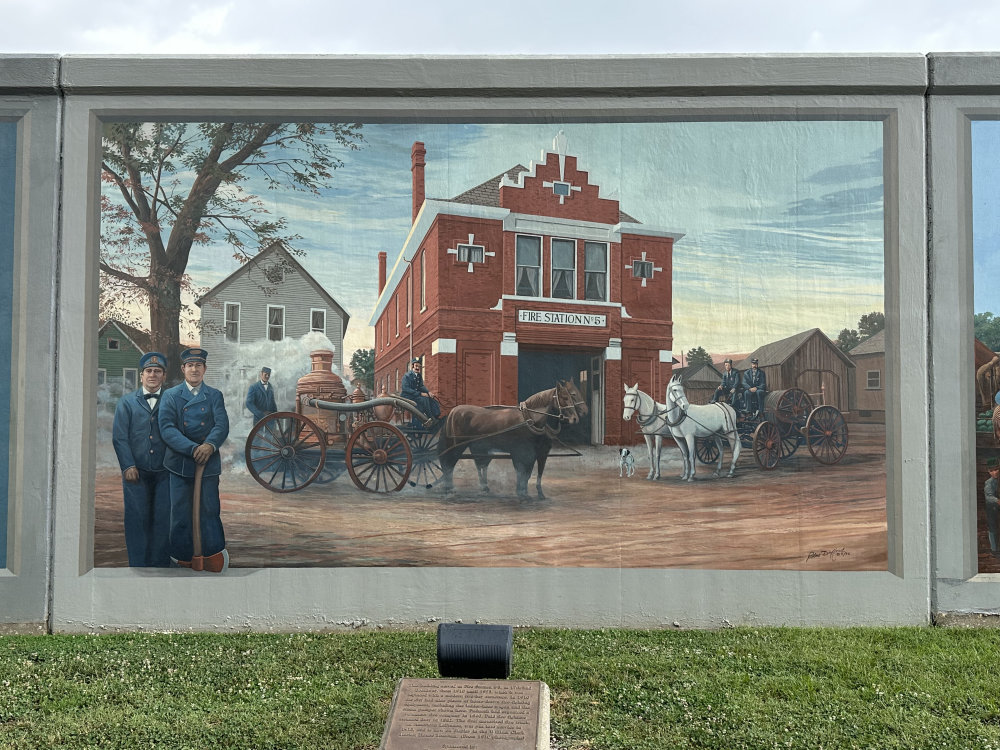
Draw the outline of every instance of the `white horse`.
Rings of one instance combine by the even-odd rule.
[[[736,463],[742,450],[736,426],[737,418],[735,410],[728,404],[689,405],[681,381],[675,376],[669,383],[667,391],[667,404],[661,404],[635,386],[625,386],[623,420],[629,421],[634,413],[645,438],[651,468],[646,479],[658,479],[663,436],[669,434],[675,439],[684,460],[684,470],[680,478],[693,481],[695,477],[697,458],[695,445],[698,438],[714,439],[718,455],[717,468],[713,476],[718,477],[722,471],[723,459],[723,437],[727,438],[733,453],[729,476],[734,476]]]

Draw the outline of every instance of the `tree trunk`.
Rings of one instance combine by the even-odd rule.
[[[180,343],[180,319],[181,307],[180,290],[181,286],[179,278],[173,278],[163,275],[156,287],[149,292],[150,327],[153,350],[163,353],[168,358],[167,385],[177,384],[182,379],[180,367],[180,354],[182,350]]]

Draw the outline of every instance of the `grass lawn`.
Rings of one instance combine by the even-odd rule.
[[[894,629],[805,629],[737,628],[718,631],[516,630],[513,678],[546,681],[552,693],[552,748],[568,750],[699,748],[903,748],[1000,750],[1000,631],[989,629],[904,628]],[[401,677],[437,677],[434,632],[361,631],[332,634],[263,635],[139,634],[104,636],[0,636],[0,748],[162,748],[173,750],[212,748],[377,749],[395,685]]]

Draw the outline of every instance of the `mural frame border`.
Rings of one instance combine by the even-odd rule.
[[[52,466],[54,461],[55,322],[54,312],[58,217],[60,106],[57,88],[58,57],[38,56],[0,56],[0,120],[16,123],[13,283],[11,330],[10,406],[7,491],[7,551],[5,567],[0,568],[0,632],[38,633],[47,630],[50,607]]]
[[[1000,54],[957,53],[932,55],[928,120],[931,137],[929,158],[930,268],[931,373],[932,529],[933,570],[932,611],[937,615],[1000,614],[1000,573],[978,573],[977,511],[982,499],[982,488],[976,484],[976,462],[967,458],[976,455],[975,428],[975,371],[973,342],[974,274],[972,168],[972,121],[1000,119]]]
[[[64,633],[138,629],[311,630],[373,625],[417,628],[438,620],[493,621],[561,627],[713,627],[728,623],[808,625],[921,624],[929,622],[928,474],[928,413],[899,406],[924,397],[927,381],[926,274],[924,56],[843,56],[584,58],[251,58],[247,59],[63,58],[62,83],[66,96],[61,279],[87,279],[87,284],[60,286],[58,399],[60,460],[56,467],[56,534],[54,540],[53,629]],[[221,115],[234,118],[516,122],[795,117],[877,118],[883,121],[885,192],[885,298],[887,325],[887,391],[900,397],[887,405],[887,498],[889,570],[866,572],[549,568],[290,568],[233,569],[224,577],[176,576],[172,570],[93,569],[94,403],[74,410],[69,393],[94,391],[96,378],[96,312],[100,126],[103,119],[218,119]],[[917,353],[918,366],[902,369],[900,352]]]

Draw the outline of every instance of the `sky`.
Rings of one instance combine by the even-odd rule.
[[[417,139],[426,145],[426,197],[451,198],[514,167],[541,160],[559,131],[602,197],[618,199],[623,210],[646,226],[684,235],[675,245],[673,260],[674,352],[701,346],[712,352],[748,352],[761,345],[818,326],[834,339],[842,328],[855,328],[862,313],[883,309],[882,124],[868,121],[806,122],[728,122],[484,124],[363,124],[363,149],[335,151],[344,163],[320,194],[267,189],[260,177],[250,176],[244,189],[262,197],[269,213],[287,218],[289,231],[302,236],[294,246],[305,253],[298,260],[352,316],[345,344],[345,362],[355,349],[373,345],[373,333],[368,323],[377,298],[377,255],[384,250],[392,267],[409,232],[411,219],[410,149]],[[238,267],[228,246],[221,242],[195,247],[187,269],[197,288],[213,287]],[[180,173],[180,181],[190,183],[191,174]]]
[[[622,54],[791,52],[926,52],[995,50],[1000,44],[1000,5],[992,0],[844,0],[834,3],[812,3],[799,0],[704,0],[695,3],[672,0],[620,0],[612,5],[594,0],[576,0],[571,3],[541,3],[525,0],[472,4],[458,0],[347,2],[324,3],[287,0],[276,6],[259,0],[176,0],[170,3],[147,0],[0,0],[0,53],[157,54]]]
[[[971,125],[972,169],[974,280],[974,313],[991,312],[995,315],[1000,315],[1000,286],[995,282],[1000,276],[1000,253],[996,252],[1000,244],[1000,213],[997,209],[1000,204],[1000,120],[976,120]]]

